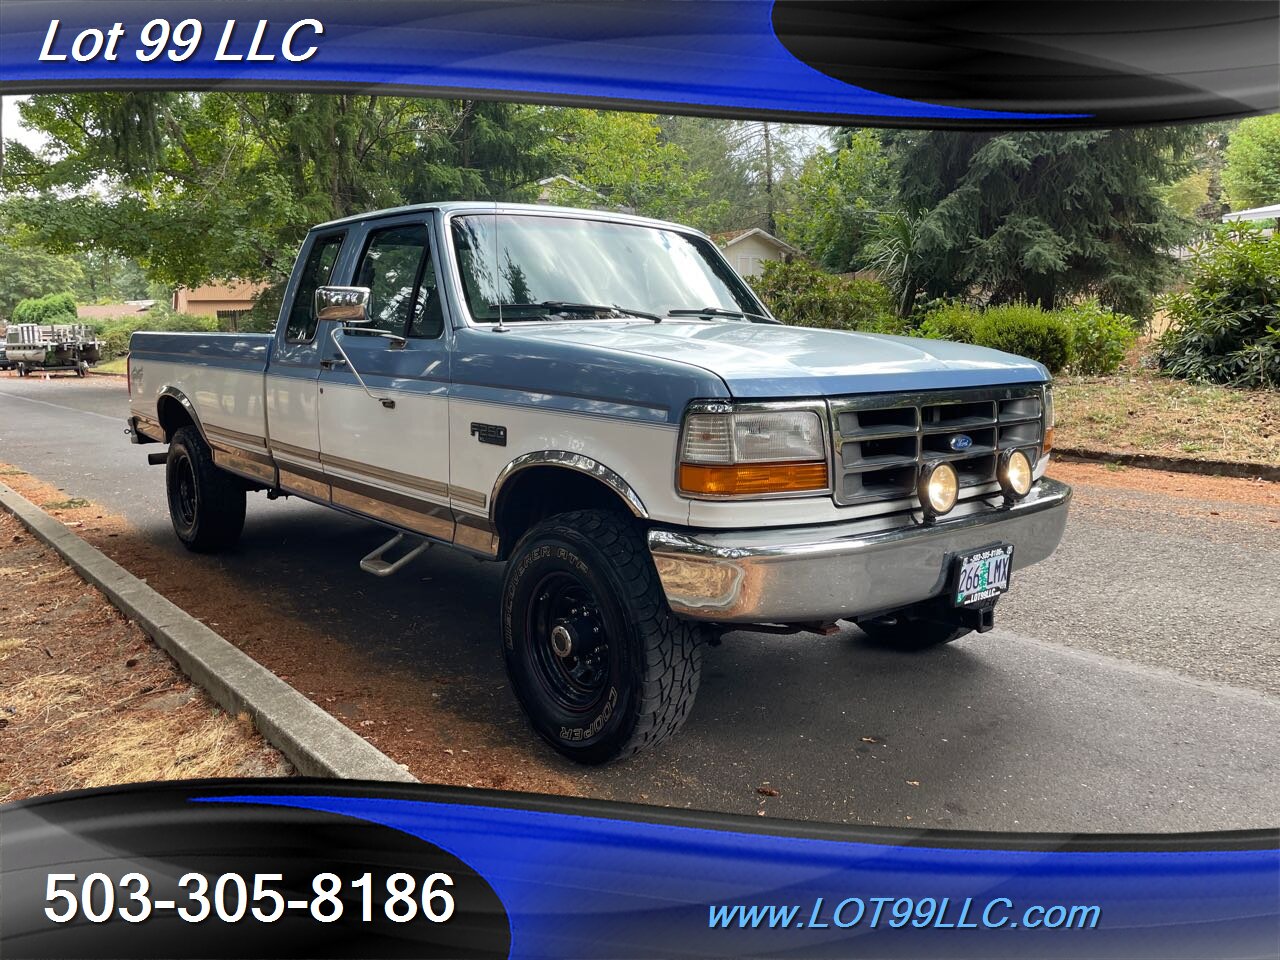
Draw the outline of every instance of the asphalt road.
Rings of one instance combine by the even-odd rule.
[[[853,626],[830,638],[733,633],[706,654],[702,687],[694,714],[679,738],[638,758],[582,775],[584,793],[627,800],[804,819],[993,830],[1078,831],[1183,831],[1276,826],[1280,818],[1280,527],[1238,517],[1247,507],[1170,499],[1143,491],[1139,470],[1132,490],[1079,489],[1066,537],[1056,557],[1016,575],[1014,591],[1000,604],[996,631],[920,655],[893,654],[869,646]],[[455,697],[451,709],[521,734],[515,702],[506,691],[494,633],[501,568],[442,548],[430,551],[407,572],[383,582],[357,572],[356,560],[383,539],[380,529],[298,501],[269,501],[252,496],[246,533],[234,563],[246,590],[273,591],[293,615],[323,617],[326,630],[376,660],[410,672],[447,671],[465,681],[458,689],[493,693]],[[0,375],[0,459],[125,516],[156,549],[197,571],[206,562],[177,548],[165,512],[161,473],[122,434],[127,401],[122,380],[24,380]],[[325,596],[324,609],[312,606],[315,587]]]

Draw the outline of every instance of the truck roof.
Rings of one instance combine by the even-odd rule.
[[[702,232],[682,224],[613,211],[529,203],[499,202],[480,200],[457,200],[415,204],[360,213],[319,224],[310,229],[314,231],[341,225],[418,212],[437,211],[443,213],[463,211],[477,213],[519,213],[523,212],[556,213],[579,216],[584,215],[599,219],[672,229],[705,237]]]

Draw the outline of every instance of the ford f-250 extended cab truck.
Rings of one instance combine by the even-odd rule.
[[[780,325],[704,235],[678,225],[616,214],[537,206],[449,203],[378,212],[316,226],[303,243],[274,334],[135,333],[130,344],[131,439],[164,444],[169,509],[177,537],[196,552],[229,548],[242,532],[247,490],[297,496],[383,524],[395,536],[360,563],[371,574],[393,573],[430,542],[444,543],[507,564],[498,622],[512,686],[537,732],[572,759],[596,763],[651,745],[680,728],[698,688],[701,643],[750,625],[778,631],[831,631],[838,619],[852,620],[879,642],[917,649],[986,628],[1014,570],[1049,556],[1064,532],[1070,489],[1044,476],[1053,434],[1052,394],[1046,369],[1026,359],[974,346]]]

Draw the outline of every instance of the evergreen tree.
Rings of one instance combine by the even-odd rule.
[[[1130,316],[1149,317],[1154,296],[1163,288],[1175,264],[1170,251],[1187,235],[1188,225],[1161,197],[1161,188],[1184,175],[1198,134],[1193,126],[1110,131],[1009,133],[932,132],[893,134],[899,177],[899,203],[918,224],[916,241],[923,293],[931,297],[974,297],[998,304],[1023,300],[1050,308],[1071,297],[1089,293]]]

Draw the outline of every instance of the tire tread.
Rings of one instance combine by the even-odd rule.
[[[531,540],[548,536],[563,537],[568,532],[587,538],[604,556],[612,578],[621,589],[624,609],[632,616],[636,634],[643,646],[639,657],[644,672],[640,680],[636,722],[614,756],[621,759],[653,746],[676,733],[689,715],[699,687],[701,660],[701,631],[696,625],[675,616],[669,609],[648,549],[633,519],[613,511],[593,509],[558,514],[532,528],[525,537]]]

